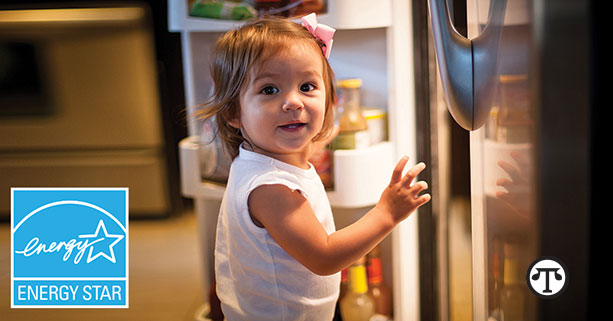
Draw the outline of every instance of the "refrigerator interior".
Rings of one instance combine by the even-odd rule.
[[[362,150],[342,150],[334,152],[334,163],[344,165],[335,167],[335,188],[328,192],[338,230],[359,218],[373,206],[389,181],[395,163],[403,155],[411,155],[410,163],[415,164],[421,161],[415,150],[416,138],[411,41],[411,10],[409,2],[395,1],[382,1],[376,5],[363,1],[328,1],[328,13],[318,16],[318,22],[337,28],[330,62],[337,79],[358,77],[362,79],[361,96],[362,105],[368,107],[378,107],[387,113],[388,140]],[[169,27],[171,31],[181,32],[182,40],[187,109],[191,115],[207,98],[212,87],[208,66],[209,55],[215,41],[223,31],[238,25],[240,23],[188,17],[184,2],[169,2]],[[199,222],[204,289],[207,293],[212,281],[215,229],[220,202],[224,189],[223,185],[202,179],[200,168],[201,161],[198,151],[201,145],[199,137],[203,128],[200,119],[189,117],[189,135],[180,144],[182,187],[184,196],[193,198]],[[417,226],[417,217],[420,213],[416,213],[395,230],[382,244],[383,272],[385,282],[394,288],[394,318],[400,320],[413,320],[419,317]]]

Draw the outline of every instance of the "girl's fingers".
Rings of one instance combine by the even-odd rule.
[[[425,181],[421,181],[414,184],[413,184],[410,189],[412,193],[416,195],[428,188],[428,184]]]
[[[395,167],[392,176],[390,185],[399,182],[402,176],[402,172],[405,166],[409,159],[409,157],[407,156],[403,156],[399,161]]]
[[[416,198],[416,206],[419,207],[423,205],[429,201],[430,201],[431,197],[430,194],[424,194]]]
[[[407,186],[411,185],[410,184],[420,172],[424,170],[426,166],[423,162],[420,162],[408,171],[406,175],[403,178],[402,184]]]

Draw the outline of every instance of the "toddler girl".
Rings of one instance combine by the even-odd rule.
[[[404,156],[394,169],[391,181],[375,207],[352,225],[336,232],[329,202],[319,176],[308,160],[317,145],[326,140],[333,127],[333,110],[335,102],[334,75],[327,60],[331,48],[333,29],[316,23],[315,14],[303,18],[303,25],[279,18],[260,18],[228,32],[218,40],[211,67],[215,90],[211,100],[202,111],[203,118],[215,117],[218,129],[226,147],[234,157],[221,207],[217,228],[215,255],[215,273],[218,293],[226,320],[331,320],[339,293],[340,271],[373,249],[398,224],[431,198],[428,194],[419,195],[427,186],[426,182],[410,183],[426,165],[420,163],[401,176],[408,159]]]

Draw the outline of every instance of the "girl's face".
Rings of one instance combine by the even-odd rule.
[[[242,91],[240,99],[240,119],[231,120],[230,124],[235,127],[240,128],[243,136],[250,143],[255,151],[303,168],[306,166],[313,138],[321,131],[324,119],[326,92],[323,77],[323,63],[321,59],[321,53],[306,44],[295,43],[275,53],[251,72],[247,85]]]

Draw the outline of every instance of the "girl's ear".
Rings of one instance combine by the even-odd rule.
[[[241,128],[240,127],[240,119],[236,117],[228,120],[228,124],[233,127],[237,129]]]
[[[223,118],[227,120],[227,123],[231,126],[237,129],[241,128],[240,127],[240,113],[235,110],[230,109],[225,111],[224,110]]]

